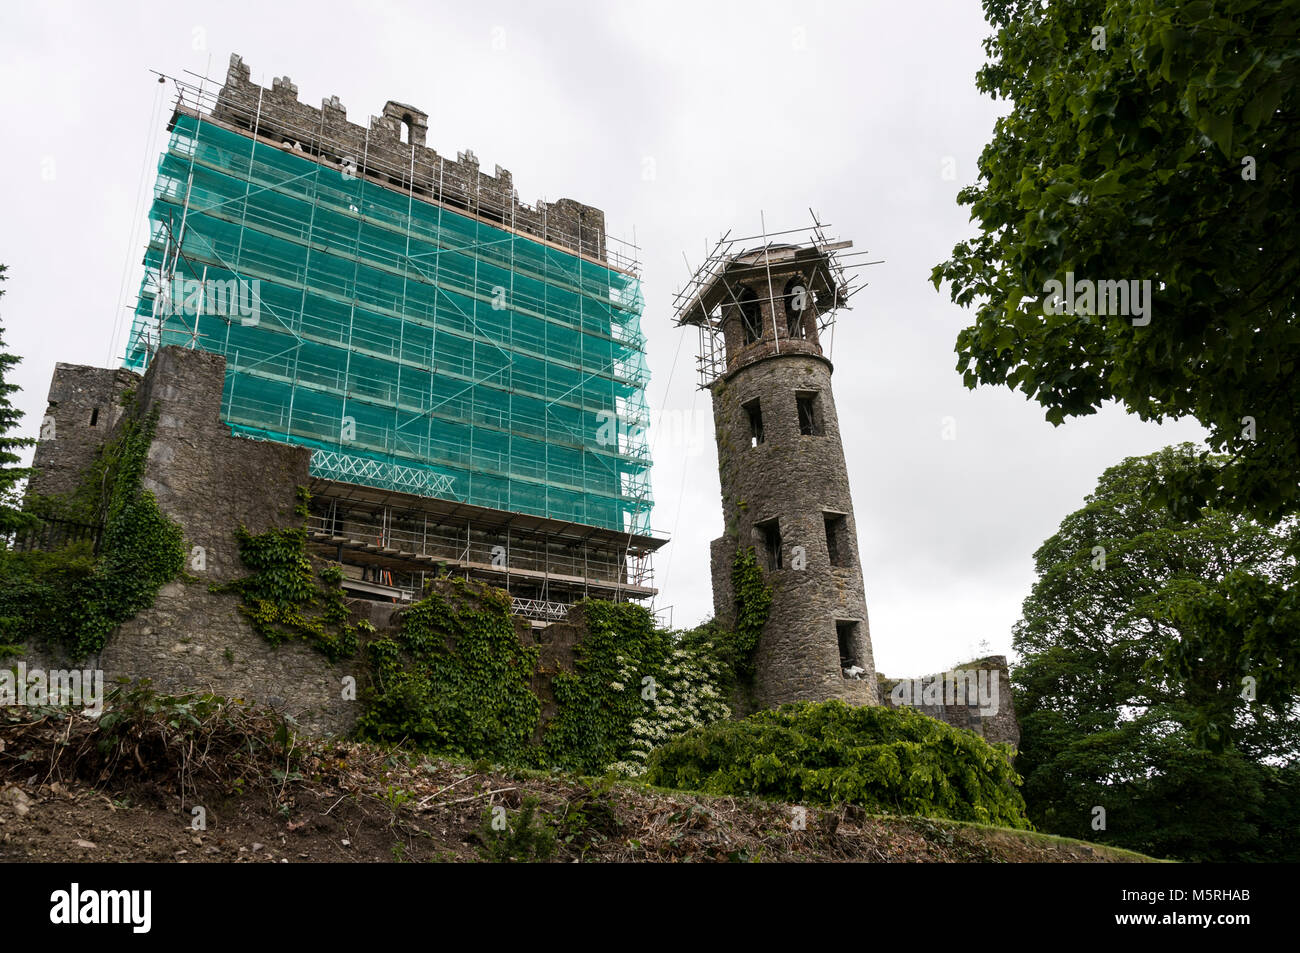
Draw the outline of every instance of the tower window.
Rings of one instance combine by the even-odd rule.
[[[767,569],[771,571],[783,569],[782,552],[782,541],[779,524],[779,519],[775,518],[755,525],[761,538],[765,553]]]
[[[96,426],[99,414],[99,407],[92,408],[92,413],[90,419],[90,426]]]
[[[824,513],[824,522],[829,560],[832,567],[847,567],[849,563],[849,548],[848,544],[847,517],[841,514]]]
[[[858,634],[860,623],[853,621],[835,621],[841,671],[846,678],[860,677],[863,672],[860,657],[858,653]]]
[[[760,399],[757,398],[743,405],[749,423],[751,447],[756,446],[764,442],[764,431],[760,403]]]
[[[738,302],[741,315],[744,339],[744,344],[748,345],[754,343],[762,337],[762,326],[761,309],[757,295],[752,289],[746,287],[741,291]]]
[[[793,339],[800,339],[806,337],[803,320],[807,307],[810,293],[804,284],[802,277],[796,276],[787,283],[784,290],[785,311],[786,315],[788,336]]]
[[[400,141],[405,144],[410,144],[411,140],[411,129],[413,120],[410,114],[404,114],[401,120],[400,133]]]
[[[824,432],[823,428],[819,396],[817,392],[796,392],[796,400],[800,435],[808,436],[821,436]]]

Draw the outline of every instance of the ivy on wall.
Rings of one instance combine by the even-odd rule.
[[[588,601],[583,606],[588,632],[575,648],[575,672],[558,672],[552,684],[558,708],[557,716],[548,724],[543,743],[545,764],[584,774],[601,774],[610,766],[627,759],[632,749],[634,723],[654,709],[655,698],[664,679],[664,668],[673,651],[672,634],[655,628],[653,618],[646,608],[638,604]]]
[[[751,550],[736,557],[738,616],[746,628],[734,634],[711,624],[689,632],[660,630],[647,608],[633,603],[583,602],[585,636],[575,647],[575,670],[556,672],[551,683],[557,708],[535,744],[541,704],[531,685],[537,672],[538,648],[521,643],[506,592],[455,580],[450,596],[434,591],[402,614],[396,633],[367,645],[373,683],[358,729],[365,738],[406,741],[425,748],[508,763],[558,768],[578,773],[640,775],[653,747],[696,728],[731,716],[725,693],[752,675],[752,653],[772,600]]]
[[[365,738],[394,741],[405,740],[423,748],[509,763],[560,768],[579,773],[640,775],[652,748],[687,731],[731,716],[723,696],[734,684],[752,674],[752,654],[771,599],[751,551],[737,556],[738,616],[746,628],[731,634],[711,625],[686,633],[659,630],[645,606],[589,600],[582,605],[587,632],[575,649],[575,671],[555,673],[552,684],[557,710],[536,744],[541,704],[531,685],[537,672],[538,648],[520,642],[507,593],[456,579],[451,596],[434,591],[402,613],[396,632],[366,645],[372,683],[357,730]]]
[[[539,649],[519,642],[508,593],[455,579],[450,597],[434,591],[402,613],[396,632],[366,645],[372,681],[358,725],[360,737],[392,741],[407,740],[419,747],[505,763],[530,763],[536,760],[528,748],[540,718],[541,704],[530,683],[537,666]]]
[[[62,647],[74,661],[102,650],[113,630],[153,603],[161,586],[180,575],[186,555],[181,527],[162,513],[153,494],[141,486],[148,452],[153,440],[158,410],[142,416],[131,392],[122,399],[127,408],[116,437],[102,446],[75,493],[65,498],[33,498],[31,508],[38,516],[71,519],[103,526],[98,555],[91,540],[75,540],[50,552],[5,552],[0,555],[0,638],[14,641],[32,640]]]
[[[251,571],[250,575],[223,586],[212,586],[213,591],[238,593],[244,601],[238,609],[256,631],[274,646],[290,639],[304,640],[334,662],[355,656],[361,634],[375,631],[366,619],[352,624],[341,586],[344,571],[336,564],[316,569],[306,550],[307,532],[304,527],[276,528],[254,536],[241,526],[235,533],[240,559]],[[305,505],[305,489],[300,488],[299,513]]]

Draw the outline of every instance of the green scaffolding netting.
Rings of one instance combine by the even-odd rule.
[[[651,504],[645,390],[649,378],[640,323],[643,300],[634,276],[203,121],[180,114],[159,165],[142,288],[124,360],[126,368],[143,370],[157,346],[177,345],[221,353],[228,361],[221,415],[237,434],[310,447],[313,473],[324,477],[636,533],[648,533]]]

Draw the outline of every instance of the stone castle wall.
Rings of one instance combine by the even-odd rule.
[[[347,732],[355,718],[356,703],[342,700],[342,677],[361,674],[350,662],[332,664],[308,645],[291,642],[276,647],[254,632],[238,611],[239,596],[209,592],[209,585],[230,582],[246,574],[239,560],[235,532],[241,524],[254,534],[296,522],[297,487],[307,483],[308,449],[235,438],[219,418],[225,359],[205,352],[171,347],[160,350],[143,378],[130,372],[58,364],[51,387],[49,416],[55,417],[54,437],[38,444],[32,487],[38,492],[63,492],[76,488],[75,475],[91,463],[99,447],[113,435],[109,426],[88,426],[92,407],[120,407],[120,393],[136,387],[141,412],[160,411],[142,485],[156,495],[161,510],[182,526],[187,552],[201,546],[203,559],[188,561],[185,578],[162,587],[154,605],[120,627],[99,655],[86,660],[86,666],[103,669],[106,680],[150,678],[157,689],[172,691],[202,690],[278,707],[297,715],[305,728],[318,733]],[[60,668],[67,662],[33,646],[27,657],[29,666]],[[391,609],[375,606],[381,624]]]
[[[893,679],[879,675],[879,692],[881,703],[891,708],[914,707],[929,716],[959,728],[971,730],[991,743],[1006,743],[1018,748],[1020,732],[1015,712],[1006,656],[989,656],[956,667],[952,670],[916,679]],[[952,688],[954,674],[959,674],[966,690]],[[970,686],[964,673],[977,672],[977,686]],[[989,687],[986,699],[980,699],[978,693],[985,684]],[[983,711],[982,700],[987,700],[992,711]]]

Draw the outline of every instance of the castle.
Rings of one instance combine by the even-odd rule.
[[[435,577],[449,572],[507,590],[522,638],[553,646],[562,663],[581,634],[580,599],[653,600],[652,554],[668,541],[651,529],[645,351],[637,263],[606,234],[601,210],[570,200],[524,206],[504,168],[485,176],[471,152],[448,161],[426,146],[427,114],[391,100],[367,127],[349,123],[337,96],[307,107],[287,76],[262,89],[237,55],[217,93],[181,82],[155,192],[141,293],[122,368],[56,366],[29,493],[68,494],[123,421],[123,394],[135,392],[136,413],[157,415],[143,480],[165,514],[180,524],[203,585],[168,582],[152,606],[122,626],[97,661],[109,678],[147,676],[166,689],[197,687],[305,711],[308,728],[346,732],[354,715],[336,687],[352,671],[296,644],[268,646],[212,587],[241,577],[235,528],[256,532],[294,522],[297,488],[310,488],[309,538],[316,555],[341,563],[353,610],[381,627]],[[851,291],[835,244],[815,225],[804,241],[722,242],[678,299],[677,320],[701,330],[701,382],[713,396],[725,532],[711,547],[715,615],[725,625],[735,620],[730,568],[738,551],[753,547],[774,600],[755,655],[754,706],[837,698],[853,704],[898,704],[898,692],[875,672],[856,526],[824,338]],[[1004,658],[978,662],[1002,691],[991,711],[970,699],[925,696],[904,702],[996,741],[1017,740]]]

